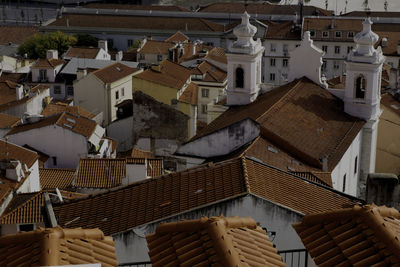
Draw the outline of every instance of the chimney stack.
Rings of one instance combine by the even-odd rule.
[[[123,51],[118,51],[116,55],[116,61],[122,61],[123,55]]]
[[[58,51],[56,50],[47,50],[46,53],[46,58],[49,59],[58,59]]]
[[[17,100],[21,100],[24,96],[24,90],[23,85],[19,84],[18,84],[15,89],[16,89],[16,98]]]
[[[108,44],[107,40],[99,40],[98,43],[98,48],[102,48],[102,49],[106,51],[104,52],[108,52]]]

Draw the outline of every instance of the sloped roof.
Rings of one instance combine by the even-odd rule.
[[[62,189],[69,187],[71,187],[74,177],[75,171],[74,169],[67,169],[47,168],[40,168],[39,171],[41,189],[53,189],[57,188]]]
[[[76,179],[73,183],[73,187],[90,188],[111,188],[122,185],[122,178],[126,176],[126,163],[125,159],[94,159],[86,158],[84,159],[80,159],[79,167]]]
[[[43,118],[37,122],[19,125],[11,129],[6,135],[11,135],[27,131],[44,127],[51,125],[56,125],[63,128],[88,138],[92,135],[96,127],[96,122],[90,119],[86,118],[82,116],[78,116],[65,112],[51,116]]]
[[[152,152],[150,151],[143,150],[136,148],[134,148],[131,150],[130,157],[135,158],[153,158]]]
[[[395,209],[382,206],[378,207],[374,205],[366,205],[362,207],[358,206],[351,208],[330,211],[326,211],[316,214],[307,215],[303,218],[301,223],[292,225],[300,237],[308,252],[318,266],[396,266],[400,264],[400,246],[399,242],[400,234],[400,213]]]
[[[396,114],[400,116],[400,101],[396,100],[393,96],[387,93],[381,96],[381,104],[388,108],[392,111],[396,113]]]
[[[0,82],[0,105],[3,105],[9,103],[13,101],[16,101],[16,90],[17,84],[13,82],[9,81],[3,81],[5,82]]]
[[[64,60],[57,59],[53,59],[53,58],[51,59],[40,59],[30,68],[32,69],[41,68],[50,69],[48,68],[53,69],[60,65],[62,65],[66,63]]]
[[[91,119],[95,117],[96,116],[85,109],[79,106],[71,106],[65,103],[57,102],[56,103],[52,103],[48,104],[44,110],[42,111],[42,115],[46,117],[48,117],[59,113],[66,112],[78,116],[82,116]]]
[[[64,57],[71,57],[82,58],[95,59],[98,54],[100,50],[100,48],[94,47],[71,47],[66,53]]]
[[[0,139],[0,160],[5,159],[14,159],[18,160],[22,163],[27,165],[29,169],[37,160],[38,160],[39,156],[36,152],[30,150],[14,144],[9,142],[5,142],[4,140]]]
[[[63,229],[59,226],[55,228],[40,228],[34,231],[11,234],[0,237],[0,265],[3,266],[12,266],[16,267],[29,266],[42,266],[69,265],[95,263],[101,263],[101,265],[106,267],[118,265],[114,244],[112,237],[106,236],[98,229]]]
[[[206,61],[203,61],[202,63],[198,65],[196,69],[193,69],[201,72],[199,73],[205,74],[203,81],[210,82],[217,82],[222,83],[226,81],[227,79],[227,72],[221,69]]]
[[[292,21],[277,22],[273,22],[267,21],[269,22],[266,22],[268,26],[268,30],[266,31],[265,38],[268,39],[274,39],[293,40],[301,40],[301,30],[300,28],[296,28],[296,23]]]
[[[94,75],[104,83],[111,83],[119,80],[130,75],[131,75],[137,71],[138,71],[138,69],[132,68],[118,62],[100,69],[93,72],[91,73]]]
[[[250,217],[244,218],[234,217],[226,218],[222,216],[209,218],[203,217],[198,220],[186,220],[177,222],[165,223],[158,225],[155,233],[146,236],[149,251],[149,255],[153,266],[167,266],[171,265],[178,266],[251,266],[286,266],[273,244],[268,238],[265,231]]]
[[[150,40],[146,40],[145,44],[139,49],[141,50],[138,49],[137,53],[140,54],[147,54],[168,55],[170,49],[174,47],[175,45],[174,43],[165,41]]]
[[[225,112],[213,121],[188,142],[210,134],[230,125],[245,119],[252,119],[261,126],[261,134],[298,158],[314,167],[321,168],[323,157],[327,158],[329,171],[333,169],[366,122],[344,113],[343,102],[307,78],[303,77],[259,96],[253,103],[243,106],[232,106]]]
[[[165,40],[165,42],[182,43],[188,41],[189,41],[189,37],[186,36],[186,35],[179,31],[177,31],[177,32]]]
[[[0,27],[0,44],[9,44],[10,42],[16,44],[21,44],[27,39],[37,33],[38,33],[38,27],[26,26],[19,26],[3,25],[1,26]]]
[[[226,64],[227,64],[227,58],[224,49],[219,47],[214,47],[208,52],[205,58],[206,60],[209,59],[214,60],[221,63]]]
[[[0,129],[9,128],[13,128],[11,127],[15,126],[21,122],[21,119],[18,117],[17,117],[2,113],[0,113]]]
[[[400,37],[400,32],[392,31],[383,31],[381,32],[376,32],[377,35],[378,33],[379,39],[377,45],[380,45],[385,56],[400,56],[397,51],[398,41],[399,43]],[[383,44],[382,39],[386,38],[387,41],[386,44]]]
[[[89,227],[98,227],[107,234],[113,234],[184,212],[198,208],[213,205],[226,200],[251,194],[262,198],[301,214],[320,212],[328,210],[351,206],[359,202],[359,200],[335,190],[314,183],[280,170],[247,158],[238,158],[220,163],[205,165],[179,172],[139,182],[103,193],[86,197],[60,205],[54,206],[54,211],[58,219],[58,223],[63,226],[72,227],[82,226]]]
[[[137,10],[142,10],[163,11],[175,11],[173,12],[182,11],[189,12],[191,11],[187,9],[179,6],[169,5],[140,5],[126,4],[104,3],[89,3],[83,6],[85,8],[106,9],[116,9]]]
[[[47,26],[66,26],[68,21],[69,27],[100,28],[136,29],[149,29],[171,31],[178,31],[189,32],[193,31],[210,32],[223,32],[223,25],[199,18],[185,17],[162,17],[130,16],[100,15],[72,14],[66,14],[61,17]],[[96,20],[96,24],[92,22]]]
[[[44,222],[44,216],[43,218],[42,208],[45,202],[44,193],[48,192],[53,193],[57,193],[54,191],[43,191],[31,193],[26,193],[16,194],[11,201],[0,218],[0,224],[14,224],[35,223],[39,223]],[[60,190],[60,192],[64,200],[79,197],[86,196],[83,194]]]
[[[191,82],[187,87],[179,98],[179,100],[192,105],[197,106],[198,96],[198,86],[193,82]]]

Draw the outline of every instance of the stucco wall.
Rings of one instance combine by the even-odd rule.
[[[108,136],[118,141],[117,151],[124,151],[128,150],[133,147],[134,143],[133,142],[133,120],[132,116],[119,120],[113,122],[107,126],[107,136]]]

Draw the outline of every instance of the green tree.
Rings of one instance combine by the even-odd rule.
[[[78,34],[74,36],[77,38],[77,41],[76,45],[79,46],[90,46],[97,47],[98,45],[98,41],[99,39],[95,37],[88,34]]]
[[[46,58],[46,51],[50,49],[54,49],[58,51],[59,55],[61,55],[67,51],[69,47],[76,44],[77,40],[75,36],[65,34],[59,31],[55,32],[48,34],[37,34],[27,39],[24,43],[19,46],[18,50],[18,54],[22,56],[25,54],[27,54],[29,58]]]
[[[143,39],[137,39],[133,44],[133,45],[128,48],[128,51],[130,51],[134,49],[136,49],[140,47],[142,42],[143,42]]]

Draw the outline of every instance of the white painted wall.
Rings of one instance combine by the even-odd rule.
[[[50,167],[65,168],[77,168],[80,157],[87,157],[88,151],[86,138],[67,129],[54,125],[32,129],[31,130],[9,135],[9,141],[22,146],[26,144],[50,156],[49,163]],[[52,157],[57,157],[57,165],[53,165],[53,161]]]
[[[110,95],[109,102],[110,100],[109,111],[110,117],[108,121],[108,124],[117,119],[116,113],[117,109],[115,106],[123,101],[128,99],[132,99],[132,75],[129,75],[115,82],[110,85]],[[118,90],[119,94],[119,99],[116,99],[115,95]],[[123,92],[124,94],[121,93]]]
[[[54,82],[57,74],[61,69],[63,65],[61,64],[53,68],[43,68],[43,70],[46,70],[46,74],[47,78],[45,81],[46,82]],[[33,68],[32,71],[32,82],[42,82],[40,79],[40,70],[42,69],[37,68]]]
[[[41,113],[43,109],[43,99],[51,95],[49,89],[46,89],[35,95],[30,99],[22,104],[13,106],[6,110],[2,111],[4,113],[18,117],[22,118],[23,117],[25,113],[36,114],[41,114]]]

